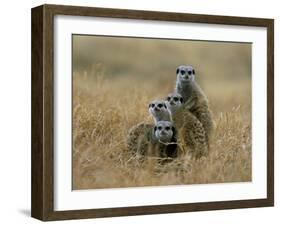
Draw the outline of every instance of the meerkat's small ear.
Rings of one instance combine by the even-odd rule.
[[[154,126],[154,134],[156,132],[157,128],[157,126]]]
[[[177,68],[176,73],[177,75],[179,72],[179,68]]]
[[[177,142],[177,132],[175,126],[172,126],[172,130],[173,134],[172,138],[172,142]]]
[[[192,72],[195,76],[195,70],[193,68]]]
[[[149,109],[151,106],[151,104],[149,104]]]
[[[176,132],[176,130],[175,126],[172,126],[172,129],[174,136]]]
[[[184,98],[180,97],[180,102],[183,103],[183,99]]]

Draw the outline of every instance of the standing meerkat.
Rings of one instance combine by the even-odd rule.
[[[199,158],[208,154],[208,145],[205,130],[201,122],[188,110],[184,109],[183,98],[180,94],[176,93],[172,93],[167,96],[166,100],[166,104],[170,112],[172,120],[178,132],[178,143],[181,144],[183,149],[188,149],[193,157]]]
[[[208,144],[212,133],[214,129],[214,123],[211,112],[209,108],[208,100],[204,93],[195,80],[195,69],[191,66],[184,66],[182,65],[177,68],[176,72],[177,76],[176,87],[176,92],[180,94],[183,98],[184,108],[194,114],[202,124],[204,128],[206,133],[207,140]]]

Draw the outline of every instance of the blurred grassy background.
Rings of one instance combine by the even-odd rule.
[[[73,117],[74,138],[73,189],[157,185],[191,183],[207,183],[237,181],[249,181],[251,177],[251,43],[236,43],[154,39],[89,36],[73,35]],[[196,79],[208,97],[217,125],[210,157],[202,163],[200,167],[185,156],[178,160],[183,167],[180,171],[185,173],[179,176],[175,167],[168,165],[169,170],[155,176],[155,169],[157,165],[138,168],[137,172],[128,165],[128,154],[125,149],[126,136],[130,127],[142,121],[152,122],[147,107],[150,101],[157,98],[163,98],[174,89],[176,76],[176,67],[182,64],[192,64],[197,72]],[[184,171],[186,167],[190,169],[190,165],[195,165],[192,170]],[[209,169],[207,174],[205,168]]]

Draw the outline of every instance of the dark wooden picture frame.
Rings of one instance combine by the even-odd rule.
[[[211,210],[243,208],[273,206],[274,204],[274,19],[268,19],[205,15],[161,12],[98,8],[52,5],[43,5],[32,9],[32,122],[32,188],[31,213],[32,217],[45,221],[58,220],[122,216],[181,212]],[[264,27],[267,29],[267,198],[263,199],[255,199],[232,201],[205,202],[203,203],[187,203],[163,205],[128,207],[62,211],[54,211],[54,146],[53,142],[54,124],[54,80],[53,76],[54,60],[54,15],[93,16],[97,17],[120,18],[165,21],[188,22],[214,24],[249,26]]]

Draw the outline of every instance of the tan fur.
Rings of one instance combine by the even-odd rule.
[[[201,89],[197,84],[196,82],[193,82],[191,86],[190,93],[190,95],[188,99],[184,104],[185,113],[186,112],[190,112],[197,117],[197,119],[201,122],[206,133],[207,143],[209,144],[214,128],[214,122],[212,118],[212,114],[210,110],[207,97],[205,95]]]
[[[135,154],[137,154],[144,155],[148,149],[148,148],[150,141],[151,134],[154,126],[152,124],[144,123],[139,123],[131,128],[129,131],[127,138],[127,144],[128,150]]]
[[[183,108],[179,108],[175,113],[173,113],[172,117],[175,125],[178,131],[178,142],[180,147],[182,147],[183,151],[188,150],[195,159],[199,158],[208,154],[208,144],[206,134],[203,126],[201,122],[189,111]]]
[[[160,158],[165,158],[170,157],[166,155],[169,155],[173,158],[177,156],[177,151],[170,147],[174,144],[172,143],[168,145],[160,142],[153,139],[153,133],[154,125],[142,122],[132,127],[129,131],[127,139],[127,146],[128,150],[137,155],[140,157],[146,156]],[[168,152],[172,149],[172,155]]]

